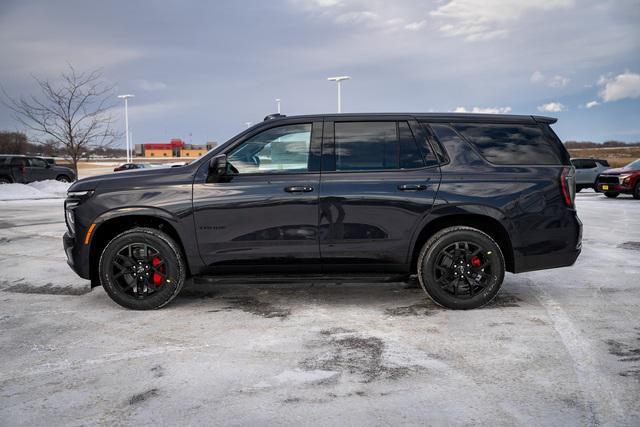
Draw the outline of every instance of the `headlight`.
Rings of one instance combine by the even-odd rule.
[[[619,177],[621,183],[624,184],[628,184],[632,175],[633,174],[621,174]]]
[[[66,224],[70,234],[74,236],[75,230],[75,218],[73,210],[71,207],[65,207],[65,214]]]
[[[85,191],[68,191],[66,195],[70,198],[83,198],[89,196],[93,193],[93,190],[89,190]]]

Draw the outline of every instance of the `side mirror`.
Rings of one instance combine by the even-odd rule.
[[[217,177],[224,177],[227,173],[227,158],[226,154],[220,154],[211,158],[209,162],[209,175]]]

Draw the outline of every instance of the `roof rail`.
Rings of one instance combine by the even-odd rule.
[[[287,116],[279,113],[273,113],[275,114],[270,114],[264,117],[263,121],[265,121],[273,119],[278,119],[286,117]]]

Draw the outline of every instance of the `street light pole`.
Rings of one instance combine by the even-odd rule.
[[[124,95],[118,95],[118,99],[119,98],[124,100],[125,112],[125,123],[126,145],[126,162],[129,163],[133,160],[130,151],[130,138],[128,120],[128,99],[135,96],[131,94],[126,94]]]
[[[326,80],[331,81],[333,81],[337,82],[337,95],[338,99],[337,101],[338,109],[337,113],[341,113],[341,82],[344,80],[348,80],[352,78],[349,76],[337,76],[335,77],[330,77]]]
[[[277,104],[277,113],[280,114],[281,112],[281,100],[282,99],[279,98],[275,99],[275,100]]]

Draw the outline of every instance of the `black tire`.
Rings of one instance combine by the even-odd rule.
[[[636,182],[633,193],[633,198],[636,199],[640,199],[640,179]]]
[[[158,309],[166,305],[178,295],[186,280],[186,267],[181,250],[174,240],[163,232],[155,229],[141,227],[125,231],[114,238],[106,245],[100,257],[99,264],[99,273],[100,281],[105,290],[114,301],[124,307],[136,310],[145,310]],[[158,268],[155,262],[162,263]],[[148,261],[152,256],[152,264]],[[157,277],[159,283],[154,283]]]
[[[56,177],[56,180],[62,182],[68,183],[72,182],[71,178],[66,175],[60,175]]]
[[[3,176],[1,176],[0,179],[0,185],[3,184],[8,184],[12,183],[11,179]]]
[[[432,236],[424,245],[419,256],[417,268],[419,281],[423,289],[434,302],[444,307],[452,309],[472,309],[480,307],[490,302],[498,293],[504,279],[505,269],[505,261],[500,248],[490,236],[479,230],[464,226],[456,226],[443,229]],[[444,253],[453,246],[457,249],[460,245],[462,253],[465,245],[468,253],[454,260],[452,256]],[[471,267],[467,264],[457,264],[463,259],[469,261],[473,257],[480,257],[480,264],[477,268]],[[468,293],[459,295],[459,278],[452,276],[459,273],[464,276],[462,286]],[[452,259],[451,268],[442,266],[441,261],[447,258]],[[448,288],[455,279],[454,294]],[[481,282],[473,278],[484,276]],[[447,277],[451,277],[451,281],[447,282]],[[467,268],[471,274],[466,274]]]
[[[605,192],[604,195],[608,198],[615,198],[619,196],[619,193],[613,192]]]

